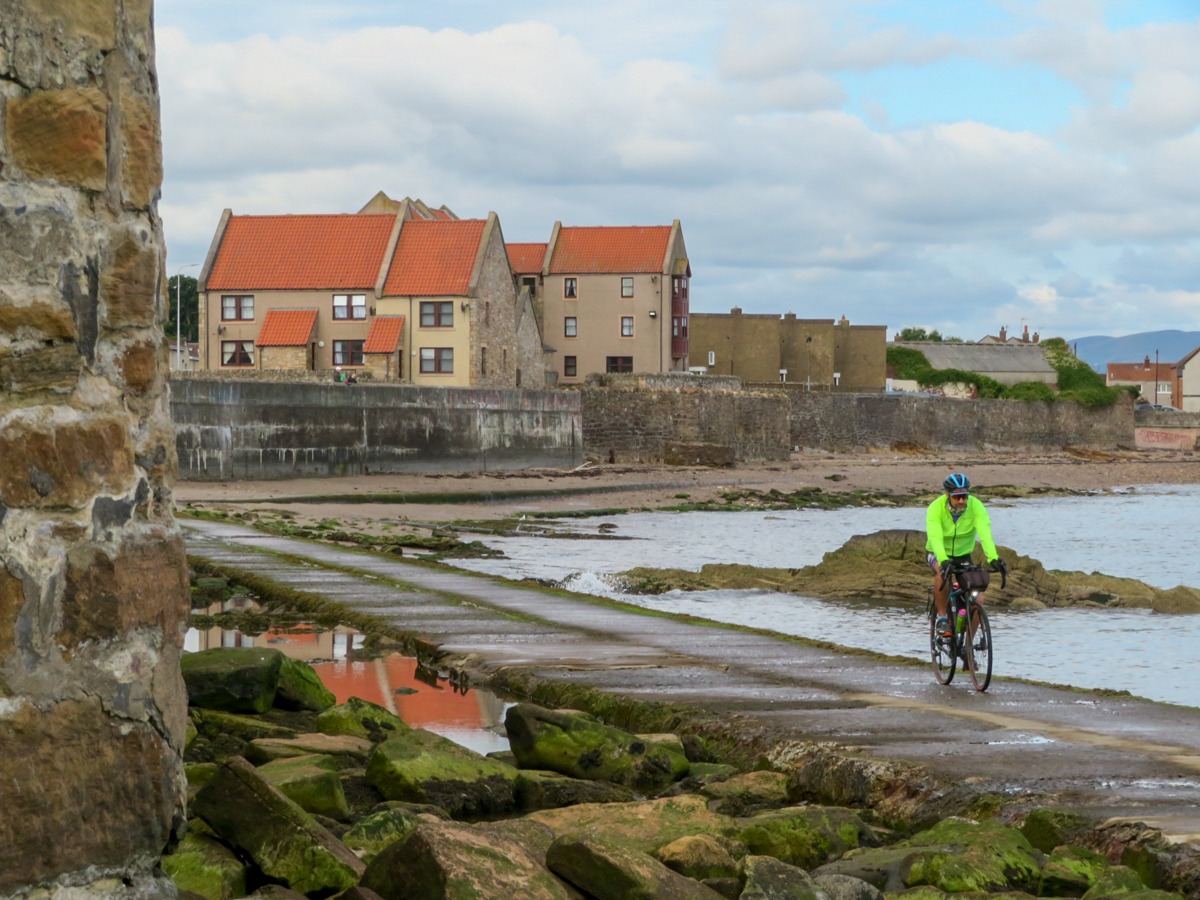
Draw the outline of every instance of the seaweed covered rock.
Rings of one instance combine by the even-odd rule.
[[[467,749],[439,735],[420,729],[411,729],[377,745],[368,759],[366,774],[368,780],[388,799],[437,805],[456,818],[467,818],[511,812],[515,807],[515,789],[518,773],[516,769]]]
[[[679,874],[647,854],[588,835],[559,837],[548,849],[546,863],[551,871],[589,896],[602,900],[720,900],[722,895],[692,879]]]
[[[280,651],[268,648],[217,648],[182,655],[181,666],[190,706],[235,713],[261,714],[271,708],[274,702],[284,658]]]
[[[506,714],[505,724],[511,749],[522,768],[544,769],[582,779],[607,781],[651,792],[661,790],[688,773],[689,763],[680,745],[647,739],[604,724],[589,715],[573,711],[551,710],[523,702],[510,708]]]
[[[369,740],[373,743],[379,743],[391,737],[408,731],[410,727],[397,716],[381,706],[352,696],[346,701],[326,709],[316,719],[316,730],[329,735],[348,735]]]
[[[851,850],[861,847],[877,847],[880,843],[871,828],[852,810],[834,807],[804,806],[781,809],[740,820],[736,836],[746,847],[750,854],[773,857],[783,862],[806,869],[812,869],[839,858]]]

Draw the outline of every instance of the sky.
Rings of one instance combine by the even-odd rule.
[[[155,20],[165,176],[159,208],[168,247],[167,273],[197,275],[225,207],[237,214],[354,213],[379,191],[447,207],[464,220],[496,212],[507,242],[547,241],[554,225],[663,225],[679,219],[692,268],[691,311],[767,313],[899,328],[918,327],[969,340],[1006,330],[1067,338],[1200,328],[1200,7],[1197,0],[812,0],[803,3],[741,0],[507,0],[156,0]]]

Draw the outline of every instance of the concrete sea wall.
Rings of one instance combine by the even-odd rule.
[[[262,479],[400,472],[479,471],[547,466],[568,468],[583,461],[579,394],[571,392],[467,388],[436,388],[409,386],[184,378],[172,382],[172,405],[181,478],[191,480]]]

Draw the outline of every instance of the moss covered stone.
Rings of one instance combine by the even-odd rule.
[[[383,707],[353,696],[345,702],[334,706],[322,712],[316,719],[316,730],[329,735],[347,735],[362,738],[379,743],[395,735],[410,731],[409,726],[398,717]]]
[[[1009,890],[1023,891],[1032,894],[1038,890],[1043,859],[1019,830],[991,822],[980,823],[950,818],[904,842],[904,846],[922,850],[912,858],[904,883],[910,886],[926,884],[951,893],[974,891],[995,892]]]
[[[219,648],[184,654],[180,660],[190,706],[227,712],[261,714],[270,709],[274,701],[284,657],[280,651],[267,648]]]
[[[1032,846],[1046,853],[1050,853],[1055,847],[1072,842],[1079,834],[1088,828],[1088,821],[1078,813],[1058,807],[1042,807],[1030,811],[1021,827],[1021,831]]]
[[[710,811],[706,799],[695,794],[628,803],[586,804],[532,813],[526,817],[547,826],[557,835],[582,832],[592,833],[608,841],[623,844],[643,852],[651,853],[670,842],[689,835],[708,833],[728,836],[736,831],[736,820]]]
[[[853,848],[878,846],[879,842],[870,828],[851,810],[833,807],[806,806],[781,809],[740,820],[736,836],[751,854],[770,856],[789,864],[806,869],[812,869],[839,858]]]
[[[1045,897],[1080,897],[1090,889],[1102,872],[1110,866],[1108,860],[1100,854],[1085,848],[1071,845],[1063,845],[1054,849],[1042,870],[1038,894]]]
[[[518,772],[514,768],[476,753],[438,735],[419,729],[411,729],[377,745],[368,759],[366,777],[387,799],[433,804],[457,818],[483,816],[512,811],[515,807],[515,788]]]
[[[369,865],[380,852],[393,843],[404,840],[416,829],[418,821],[416,814],[403,809],[392,808],[378,811],[364,817],[355,823],[342,837],[343,843]]]
[[[192,832],[184,836],[174,851],[162,858],[162,868],[180,890],[192,892],[210,900],[227,900],[246,896],[246,867],[231,850],[209,835]]]
[[[279,708],[293,710],[307,710],[319,712],[336,705],[336,696],[325,687],[313,667],[303,660],[295,660],[285,656],[282,663],[274,704]]]
[[[1106,897],[1123,896],[1144,891],[1146,886],[1139,875],[1133,869],[1123,865],[1112,865],[1098,874],[1095,882],[1084,895],[1085,900],[1099,900]]]
[[[327,756],[314,754],[275,760],[260,767],[258,771],[261,776],[307,812],[344,822],[351,816],[334,760]]]

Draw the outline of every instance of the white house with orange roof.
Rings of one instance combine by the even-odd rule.
[[[686,371],[688,352],[689,286],[691,270],[679,220],[668,226],[622,226],[566,227],[557,221],[547,244],[509,244],[508,252],[517,288],[531,292],[548,356],[547,363],[562,384],[580,383],[590,373]]]
[[[460,220],[444,208],[435,211],[405,199],[393,211],[338,215],[238,216],[224,211],[200,276],[200,368],[227,372],[275,370],[304,371],[360,370],[376,380],[447,386],[543,387],[543,355],[530,302],[518,303],[498,218],[493,212],[484,220]],[[380,207],[378,196],[365,209]]]

